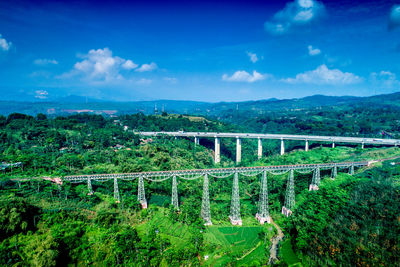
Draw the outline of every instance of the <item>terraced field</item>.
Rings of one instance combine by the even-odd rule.
[[[250,227],[218,227],[214,226],[208,228],[205,237],[206,242],[217,245],[215,252],[210,255],[206,264],[216,266],[224,266],[230,262],[235,262],[240,265],[243,264],[247,265],[248,264],[255,261],[260,262],[265,256],[265,251],[262,242],[259,238],[259,234],[262,230],[262,226]]]
[[[173,222],[170,218],[163,216],[162,212],[157,212],[148,223],[144,224],[138,225],[137,230],[140,235],[144,236],[148,231],[153,229],[153,228],[158,230],[159,234],[168,238],[172,244],[178,247],[184,246],[186,242],[188,242],[192,234],[189,231],[189,227],[179,222]]]

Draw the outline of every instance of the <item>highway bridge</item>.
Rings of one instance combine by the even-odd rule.
[[[319,189],[321,179],[320,174],[320,170],[331,170],[331,178],[335,179],[339,169],[346,170],[349,174],[353,174],[356,167],[358,168],[368,166],[377,161],[362,161],[360,162],[351,162],[329,163],[288,165],[248,167],[185,170],[143,172],[133,173],[78,175],[53,178],[46,177],[42,178],[61,185],[66,181],[73,183],[87,183],[89,195],[93,194],[92,181],[104,182],[111,180],[114,184],[114,197],[117,202],[121,201],[118,186],[118,181],[131,181],[137,180],[138,192],[137,198],[143,209],[147,207],[147,202],[145,194],[144,180],[151,182],[164,182],[168,180],[172,180],[171,203],[176,210],[179,210],[178,185],[179,179],[192,181],[203,178],[203,187],[201,211],[201,215],[206,225],[212,225],[210,208],[209,185],[209,179],[225,179],[233,176],[233,181],[229,219],[233,225],[241,225],[239,185],[239,177],[243,177],[260,176],[260,189],[258,211],[255,216],[260,223],[270,222],[268,198],[267,175],[283,175],[288,173],[288,177],[284,204],[282,208],[282,215],[291,216],[295,203],[294,178],[295,173],[305,174],[312,173],[312,178],[309,188],[310,191]]]
[[[133,132],[136,134],[143,136],[160,136],[189,137],[194,138],[195,144],[199,144],[199,138],[215,138],[215,147],[214,151],[215,153],[214,160],[215,164],[220,162],[220,138],[236,138],[236,161],[237,163],[241,162],[241,140],[245,138],[248,139],[258,139],[258,150],[257,152],[258,158],[262,158],[262,139],[281,140],[281,146],[280,153],[282,156],[285,152],[285,146],[284,141],[287,140],[305,141],[305,151],[309,151],[309,142],[318,142],[331,143],[333,149],[336,143],[351,144],[360,144],[363,149],[365,144],[372,145],[378,145],[395,146],[400,145],[400,139],[383,139],[377,138],[355,137],[327,136],[301,135],[279,134],[269,134],[247,133],[230,133],[208,132],[190,132],[178,131],[176,132]]]

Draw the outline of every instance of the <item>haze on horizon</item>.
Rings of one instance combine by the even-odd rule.
[[[174,1],[117,2],[113,1],[37,1],[33,3],[23,0],[11,1],[0,1],[0,92],[3,100],[43,100],[72,95],[77,95],[106,100],[130,101],[160,99],[191,100],[212,102],[221,101],[239,101],[272,98],[293,98],[317,94],[366,96],[400,91],[400,3],[392,0],[384,1],[316,1],[312,0],[270,1]]]

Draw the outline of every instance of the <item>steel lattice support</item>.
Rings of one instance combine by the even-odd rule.
[[[320,180],[320,168],[318,165],[318,167],[314,169],[312,181],[309,187],[309,191],[315,190],[319,190]]]
[[[282,208],[282,214],[288,217],[289,216],[292,214],[292,209],[294,208],[295,202],[294,180],[294,173],[293,168],[291,171],[290,169],[289,178],[287,184],[286,192],[285,197],[285,203],[283,207]]]
[[[177,188],[177,184],[176,175],[173,176],[172,185],[172,197],[171,202],[174,207],[177,211],[179,211],[178,196]]]
[[[349,173],[350,175],[354,175],[354,165],[352,164],[349,169]]]
[[[268,193],[267,176],[266,171],[264,171],[262,177],[260,192],[259,204],[258,208],[258,212],[256,215],[257,221],[258,219],[261,224],[263,224],[266,222],[270,223],[270,219],[268,201]]]
[[[239,187],[239,183],[238,174],[239,173],[235,172],[234,177],[232,189],[231,204],[230,211],[230,215],[229,217],[232,225],[242,225],[242,222],[240,214],[240,204]]]
[[[332,170],[331,177],[333,179],[335,179],[337,176],[337,165],[335,165]]]
[[[89,176],[87,180],[88,190],[88,195],[92,195],[94,193],[92,188],[91,179]]]
[[[208,175],[207,172],[204,176],[203,187],[202,203],[201,212],[201,216],[205,222],[205,225],[212,225],[210,209],[209,192],[209,186]]]
[[[87,182],[88,177],[93,180],[100,181],[112,180],[114,177],[121,178],[125,180],[130,180],[137,179],[141,176],[145,179],[152,181],[163,181],[164,179],[168,179],[174,175],[178,177],[181,175],[204,175],[206,172],[210,175],[215,175],[234,174],[235,172],[244,173],[251,171],[261,172],[265,170],[266,172],[287,171],[291,169],[303,171],[305,170],[312,171],[318,166],[322,169],[333,168],[336,164],[338,168],[350,168],[351,166],[358,167],[368,166],[376,161],[363,161],[361,162],[350,162],[334,163],[312,164],[286,165],[272,166],[245,167],[231,168],[221,168],[198,170],[161,171],[146,172],[136,173],[127,173],[105,174],[82,175],[66,176],[59,179],[64,181],[77,182]],[[383,161],[381,159],[375,162]]]
[[[140,176],[138,182],[138,201],[141,205],[143,209],[146,209],[147,207],[147,203],[145,195],[144,183],[143,178],[144,177]]]
[[[118,186],[118,181],[117,177],[114,177],[114,198],[115,198],[117,203],[121,202],[120,201],[120,196]]]

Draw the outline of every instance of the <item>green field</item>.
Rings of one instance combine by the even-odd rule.
[[[263,241],[259,239],[259,234],[262,230],[263,226],[253,227],[219,227],[213,226],[208,228],[205,237],[205,242],[209,245],[213,245],[217,248],[213,251],[210,251],[209,258],[206,262],[207,265],[218,266],[225,266],[233,262],[236,265],[248,265],[255,261],[259,263],[266,259]]]
[[[188,226],[183,224],[179,222],[173,222],[171,219],[164,215],[162,211],[159,211],[154,214],[149,222],[138,225],[137,230],[140,235],[144,236],[149,231],[154,229],[158,230],[159,234],[164,237],[167,237],[171,243],[173,245],[177,247],[183,247],[187,241],[189,241],[191,234]]]
[[[286,239],[281,243],[280,250],[280,257],[282,261],[283,261],[289,266],[295,265],[296,266],[302,266],[299,259],[294,252],[289,238],[287,239]]]

